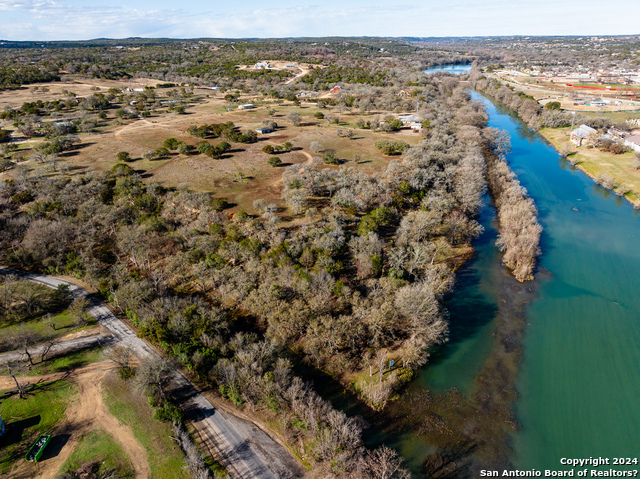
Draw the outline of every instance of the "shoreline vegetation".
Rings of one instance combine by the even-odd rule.
[[[597,184],[630,202],[635,209],[640,208],[640,186],[636,187],[636,191],[632,191],[631,186],[616,178],[613,173],[621,169],[622,165],[613,165],[605,161],[598,163],[586,160],[581,152],[575,150],[574,146],[567,141],[561,142],[556,136],[549,133],[558,129],[583,124],[598,129],[602,129],[611,126],[611,119],[604,117],[598,117],[576,114],[574,118],[571,112],[552,109],[543,109],[539,102],[529,95],[505,85],[498,80],[477,74],[470,79],[475,90],[497,100],[504,105],[515,111],[518,115],[530,128],[539,133],[555,148],[559,155],[566,159],[571,165],[584,173]],[[629,167],[636,169],[632,164],[632,156],[625,153],[629,158]],[[591,169],[586,165],[594,165]],[[606,171],[609,166],[611,171]]]
[[[592,179],[595,183],[620,197],[625,199],[636,209],[640,209],[640,192],[628,191],[628,185],[619,182],[613,176],[600,172],[592,171],[589,166],[597,167],[597,163],[574,157],[580,155],[578,151],[562,155],[562,150],[564,145],[559,141],[556,135],[549,134],[554,130],[543,128],[537,132],[546,139],[554,148],[557,152],[561,155],[574,167]]]
[[[497,211],[499,223],[499,235],[496,243],[503,254],[503,262],[512,272],[515,278],[520,282],[532,280],[537,256],[541,253],[539,245],[542,228],[537,219],[537,210],[532,199],[528,197],[526,189],[522,187],[517,177],[510,168],[506,159],[506,155],[510,148],[510,139],[506,133],[494,128],[486,128],[484,132],[485,144],[485,160],[487,167],[487,177],[490,193]]]
[[[542,228],[537,219],[537,208],[508,165],[506,155],[510,149],[510,139],[507,133],[499,129],[486,127],[482,131],[482,159],[486,169],[488,188],[498,219],[498,246],[503,254],[503,262],[508,268],[500,268],[499,290],[492,350],[475,378],[471,395],[467,398],[455,388],[436,395],[426,387],[408,391],[401,401],[394,401],[390,406],[386,424],[389,429],[405,433],[410,430],[437,449],[423,458],[422,469],[430,477],[477,477],[482,469],[512,469],[510,458],[513,453],[510,437],[520,429],[513,405],[518,397],[516,383],[522,356],[522,342],[526,326],[526,307],[536,295],[537,281],[526,286],[519,284],[532,279],[537,257],[540,253],[539,242]]]
[[[51,140],[27,153],[6,150],[17,163],[8,166],[7,179],[0,187],[0,256],[3,261],[27,270],[69,274],[86,282],[136,326],[138,334],[151,340],[199,383],[215,388],[222,397],[274,424],[303,464],[319,475],[375,477],[372,471],[381,460],[401,467],[402,459],[386,448],[366,450],[360,420],[340,412],[294,372],[296,363],[339,379],[343,388],[352,388],[372,410],[382,410],[428,361],[431,348],[448,340],[449,322],[441,303],[444,294],[453,290],[454,272],[483,228],[476,220],[488,186],[501,224],[498,245],[504,254],[503,260],[518,281],[531,280],[540,235],[535,208],[504,159],[509,138],[489,127],[482,103],[473,101],[461,76],[411,74],[412,68],[378,71],[370,65],[344,70],[315,68],[299,82],[327,88],[339,80],[343,88],[333,97],[298,100],[298,87],[279,82],[290,74],[265,73],[260,85],[230,73],[224,97],[202,96],[193,85],[173,86],[166,104],[180,103],[180,111],[164,110],[161,85],[145,87],[140,95],[113,86],[104,94],[96,87],[84,100],[28,105],[30,134]],[[172,168],[190,168],[195,157],[218,170],[226,156],[240,160],[245,147],[277,138],[283,142],[281,153],[303,150],[306,161],[269,165],[282,178],[238,204],[215,195],[230,193],[213,181],[206,193],[193,191],[188,183],[173,187],[133,166],[173,157]],[[58,168],[58,154],[70,162],[92,157],[91,150],[75,149],[91,131],[153,116],[158,121],[169,114],[179,119],[183,129],[149,136],[141,154],[124,151],[86,171]],[[71,122],[49,122],[46,134],[36,119],[50,107],[96,120],[84,130]],[[238,122],[216,123],[180,120],[184,113],[205,116],[200,110],[223,107],[220,113]],[[260,139],[252,129],[260,121],[275,126],[276,109],[287,125],[276,126],[278,135]],[[381,156],[374,161],[354,155],[354,145],[374,142]],[[393,116],[416,108],[420,118],[418,133]],[[239,173],[235,193],[252,190],[254,177]],[[248,112],[234,107],[251,97],[262,97]],[[241,54],[233,47],[206,53],[235,58]],[[23,122],[23,110],[6,109],[4,117]],[[169,412],[175,399],[162,395],[157,404]],[[117,138],[123,129],[107,130]],[[322,134],[323,147],[312,136]]]
[[[431,347],[448,339],[448,322],[440,304],[444,294],[453,288],[453,272],[483,228],[476,222],[486,188],[480,144],[484,113],[457,78],[437,77],[420,76],[421,85],[414,90],[421,102],[424,131],[416,147],[400,141],[404,155],[397,161],[387,153],[377,170],[363,170],[358,161],[336,166],[340,153],[283,167],[280,205],[257,197],[250,214],[214,197],[215,192],[197,193],[184,186],[172,188],[144,178],[125,161],[105,170],[80,172],[52,169],[46,174],[36,174],[28,157],[0,189],[0,248],[4,261],[20,268],[55,275],[63,272],[82,279],[136,326],[139,334],[154,342],[201,383],[214,387],[226,399],[279,424],[283,436],[307,466],[323,476],[355,474],[366,478],[379,460],[401,464],[401,458],[387,449],[365,450],[359,421],[336,410],[293,372],[297,362],[345,379],[373,409],[381,409],[428,359]],[[386,116],[361,128],[376,135],[391,135],[403,126],[389,114],[397,107],[405,111],[413,107],[404,97],[391,91],[386,98],[353,88],[366,109],[377,108]],[[313,110],[304,112],[306,131],[319,132],[333,127],[309,123]],[[161,143],[174,150],[183,146],[172,137]],[[240,139],[233,130],[225,138],[236,147]],[[158,404],[169,411],[173,398],[162,397]],[[238,185],[251,189],[250,178]],[[124,103],[114,93],[113,104]],[[345,95],[344,104],[357,101]]]

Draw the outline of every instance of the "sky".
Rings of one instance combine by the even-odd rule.
[[[640,34],[640,0],[618,0],[611,4],[598,0],[363,0],[298,0],[233,0],[136,0],[115,2],[111,0],[0,0],[0,40],[82,40],[98,38],[153,37],[186,38],[208,37],[215,38],[250,38],[344,36],[487,36],[510,35],[607,35]]]

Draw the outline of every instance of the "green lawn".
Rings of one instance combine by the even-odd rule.
[[[624,111],[616,112],[588,112],[580,111],[580,115],[591,117],[605,117],[609,118],[614,122],[623,122],[628,119],[636,119],[640,118],[640,113],[634,112],[628,112]]]
[[[0,335],[4,335],[8,336],[25,332],[32,332],[43,338],[57,338],[73,332],[76,332],[89,326],[95,325],[95,321],[90,321],[87,325],[76,327],[76,322],[68,310],[66,310],[54,315],[53,320],[56,329],[54,330],[50,325],[48,320],[44,315],[22,321],[0,324]]]
[[[68,371],[85,366],[91,363],[99,361],[103,359],[103,352],[101,347],[97,349],[88,349],[77,351],[72,353],[39,363],[39,358],[34,358],[35,366],[27,374],[31,376],[37,376],[59,372]]]
[[[119,479],[135,478],[134,470],[130,460],[126,453],[110,434],[102,430],[95,430],[88,433],[82,437],[72,454],[62,467],[59,474],[70,471],[76,471],[83,463],[92,462],[97,462],[97,473],[104,473],[108,471],[115,471]]]
[[[155,479],[186,479],[191,477],[188,471],[185,467],[186,463],[183,453],[177,444],[172,438],[173,432],[170,424],[152,419],[153,412],[144,395],[136,390],[127,382],[115,377],[105,379],[104,386],[104,400],[110,411],[120,422],[131,427],[134,435],[147,452],[151,476]]]
[[[0,392],[0,414],[8,428],[7,434],[0,441],[0,476],[8,473],[15,461],[24,460],[24,456],[31,444],[39,434],[50,432],[59,421],[63,419],[68,402],[77,392],[75,385],[68,381],[56,381],[48,383],[39,384],[29,391],[25,399],[19,399],[17,395],[11,395],[6,392]]]
[[[573,86],[580,86],[593,87],[599,89],[605,90],[610,89],[636,89],[640,88],[632,85],[619,84],[605,85],[604,85],[589,83],[576,83],[578,84],[573,84]],[[606,88],[609,87],[611,88]]]

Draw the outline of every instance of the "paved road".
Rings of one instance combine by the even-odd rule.
[[[252,479],[271,479],[301,476],[300,468],[287,451],[256,426],[217,409],[183,376],[175,371],[172,387],[180,391],[181,397],[188,398],[182,405],[208,447],[216,453],[218,459],[233,478]],[[140,359],[161,357],[141,339],[123,322],[116,317],[105,305],[79,286],[57,278],[32,274],[10,269],[0,266],[0,274],[13,274],[21,278],[53,288],[67,284],[74,298],[85,296],[91,302],[87,311],[99,322],[109,329],[118,343],[130,348]]]

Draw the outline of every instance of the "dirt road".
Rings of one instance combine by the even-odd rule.
[[[150,479],[150,472],[146,451],[135,438],[130,427],[122,424],[111,414],[102,399],[102,381],[109,371],[110,365],[106,360],[71,372],[21,378],[30,382],[45,382],[60,379],[72,380],[78,387],[77,400],[71,403],[67,408],[64,419],[58,426],[50,444],[48,450],[60,449],[57,454],[47,457],[47,451],[39,464],[19,460],[17,470],[12,471],[12,477],[16,479],[38,478],[43,479],[54,479],[63,465],[72,454],[81,438],[90,431],[99,429],[109,433],[128,455],[133,466],[136,479]],[[2,376],[0,380],[0,389],[13,386],[12,378]]]
[[[198,391],[196,387],[176,370],[172,379],[172,386],[184,400],[181,405],[205,441],[206,446],[216,453],[217,458],[225,467],[230,476],[234,478],[274,479],[282,476],[282,469],[286,469],[290,477],[301,477],[305,474],[290,454],[266,433],[253,425],[223,412],[216,408]],[[85,296],[90,300],[90,306],[87,310],[96,320],[110,330],[118,343],[131,349],[138,358],[159,358],[158,354],[110,311],[104,304],[93,297],[84,289],[72,283],[61,279],[13,270],[0,266],[0,274],[13,274],[25,279],[53,288],[65,283],[75,298]]]

